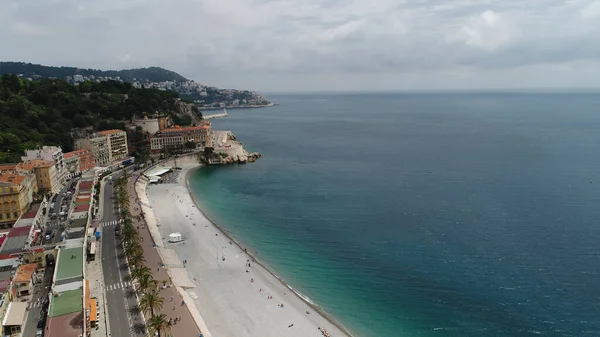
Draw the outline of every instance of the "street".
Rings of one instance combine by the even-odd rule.
[[[101,232],[101,254],[104,279],[104,285],[106,293],[106,305],[108,309],[107,317],[110,323],[110,334],[112,337],[139,336],[144,336],[144,328],[143,321],[139,312],[137,300],[129,279],[129,274],[127,266],[123,256],[122,247],[118,237],[115,236],[114,230],[117,217],[115,213],[113,199],[113,185],[110,183],[105,183],[103,189],[103,206],[102,219],[100,220]]]
[[[29,309],[24,331],[22,336],[35,336],[37,328],[41,318],[44,317],[44,320],[40,326],[45,326],[45,319],[48,308],[48,295],[52,282],[54,270],[54,265],[46,267],[43,281],[39,283],[35,284],[31,301],[29,305]]]

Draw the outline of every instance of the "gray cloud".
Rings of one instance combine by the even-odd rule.
[[[515,87],[515,77],[529,76],[518,81],[530,86],[546,86],[552,77],[561,74],[563,81],[555,81],[556,86],[600,86],[600,76],[565,76],[565,69],[584,68],[597,74],[600,68],[600,0],[505,0],[501,1],[483,0],[373,0],[235,0],[219,1],[197,0],[48,0],[17,1],[0,1],[1,42],[0,59],[25,61],[46,64],[101,68],[120,68],[158,65],[171,69],[204,83],[222,86],[269,90],[336,89],[342,90],[375,89]]]

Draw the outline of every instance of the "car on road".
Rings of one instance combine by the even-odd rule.
[[[35,337],[43,337],[43,329],[37,329]]]

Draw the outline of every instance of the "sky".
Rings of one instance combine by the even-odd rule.
[[[267,92],[286,91],[472,90],[477,89],[564,88],[600,88],[600,0],[237,0],[0,0],[0,60],[32,62],[47,65],[102,69],[121,69],[154,66],[165,67],[202,84]]]

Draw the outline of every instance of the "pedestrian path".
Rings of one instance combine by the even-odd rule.
[[[103,287],[107,290],[105,291],[111,291],[120,289],[127,288],[132,286],[132,283],[128,281],[126,282],[119,282],[115,284],[107,285],[106,285]]]
[[[34,302],[29,303],[29,308],[37,308],[42,307],[44,299],[43,298],[39,298]]]
[[[98,227],[104,227],[117,225],[118,221],[117,220],[113,220],[113,221],[102,222],[98,224]]]

